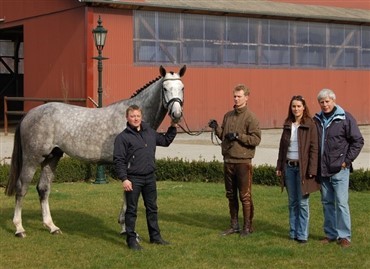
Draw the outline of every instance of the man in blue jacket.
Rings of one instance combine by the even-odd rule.
[[[335,103],[336,97],[334,92],[329,89],[324,89],[319,92],[317,98],[322,111],[317,113],[314,118],[318,129],[320,153],[319,156],[319,168],[318,175],[321,180],[321,198],[323,207],[324,219],[324,227],[325,237],[322,241],[322,243],[338,242],[341,247],[349,247],[351,243],[351,221],[348,201],[349,195],[349,175],[352,168],[352,163],[359,154],[364,144],[364,140],[362,135],[353,116]]]
[[[127,127],[116,137],[114,145],[113,159],[117,176],[121,180],[125,195],[127,209],[125,213],[125,222],[127,238],[126,239],[128,247],[134,250],[141,250],[142,248],[136,239],[135,225],[137,216],[138,201],[140,194],[142,194],[146,211],[147,224],[150,238],[150,242],[154,244],[166,245],[169,243],[162,239],[158,225],[157,208],[157,194],[155,174],[155,156],[156,146],[162,146],[166,147],[170,145],[174,139],[177,133],[177,124],[172,122],[166,133],[162,134],[158,133],[150,127],[148,123],[142,121],[142,110],[136,105],[131,105],[126,111]]]

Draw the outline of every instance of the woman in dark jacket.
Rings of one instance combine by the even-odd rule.
[[[289,234],[291,239],[301,243],[306,243],[308,239],[309,215],[309,193],[319,190],[320,186],[316,179],[318,160],[318,140],[316,127],[310,115],[306,102],[302,96],[293,96],[289,104],[288,115],[285,120],[282,135],[280,140],[279,153],[277,162],[276,175],[280,177],[282,190],[285,186],[287,190],[288,196],[289,216],[290,230]]]

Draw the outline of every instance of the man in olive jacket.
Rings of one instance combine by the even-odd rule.
[[[250,91],[245,85],[239,84],[233,89],[234,103],[234,109],[226,113],[221,126],[218,126],[218,122],[212,119],[209,123],[209,127],[214,129],[215,133],[222,141],[221,145],[222,149],[222,153],[224,160],[224,173],[226,196],[229,202],[230,222],[230,228],[221,233],[227,235],[240,232],[240,236],[246,236],[253,232],[252,223],[254,212],[254,208],[252,198],[252,177],[253,173],[252,160],[255,154],[255,148],[260,144],[261,138],[261,131],[259,127],[259,122],[254,113],[249,110],[247,106],[247,102],[249,97]],[[244,222],[242,230],[239,230],[238,215],[239,208],[238,195],[242,205]]]

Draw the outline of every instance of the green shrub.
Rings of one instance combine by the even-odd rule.
[[[81,180],[85,181],[91,178],[92,176],[91,171],[91,167],[95,165],[73,159],[74,158],[70,158],[66,157],[68,158],[62,158],[58,164],[56,172],[55,182],[74,182],[81,181]]]
[[[10,166],[6,164],[0,164],[0,187],[5,187],[6,185],[9,173]]]
[[[370,190],[370,170],[358,169],[356,170],[355,170],[350,174],[350,178],[349,187],[351,190],[360,191]]]
[[[166,159],[160,159],[156,161],[157,168],[156,173],[157,180],[162,181],[203,182],[223,183],[223,163],[216,160],[210,162],[202,161],[189,161],[177,158],[173,159],[168,158]],[[66,182],[87,181],[95,179],[96,168],[96,164],[90,164],[73,158],[65,157],[60,160],[56,172],[55,182]],[[275,174],[275,167],[266,164],[254,167],[253,183],[261,185],[274,186],[279,185],[279,180]],[[370,170],[359,169],[350,174],[350,189],[357,191],[370,191]],[[9,172],[9,164],[2,164],[0,167],[0,186],[5,187]],[[105,165],[105,172],[107,179],[117,179],[113,165]],[[37,181],[40,175],[40,169],[38,169],[34,177],[34,182]]]
[[[261,165],[254,168],[253,171],[253,182],[256,184],[264,185],[269,186],[273,186],[280,185],[280,181],[276,175],[275,168],[275,167],[265,164],[266,165]]]
[[[223,164],[217,161],[208,162],[202,161],[191,161],[191,162],[181,159],[168,159],[161,159],[156,161],[157,168],[156,173],[157,180],[162,180],[179,181],[186,182],[190,181],[195,182],[219,182],[223,181]]]

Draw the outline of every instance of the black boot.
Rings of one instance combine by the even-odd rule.
[[[127,239],[127,244],[130,250],[131,249],[137,251],[139,251],[143,249],[136,239],[137,238],[132,238],[128,240]]]
[[[132,243],[128,244],[129,249],[136,251],[139,251],[143,249],[140,244],[135,241]]]

